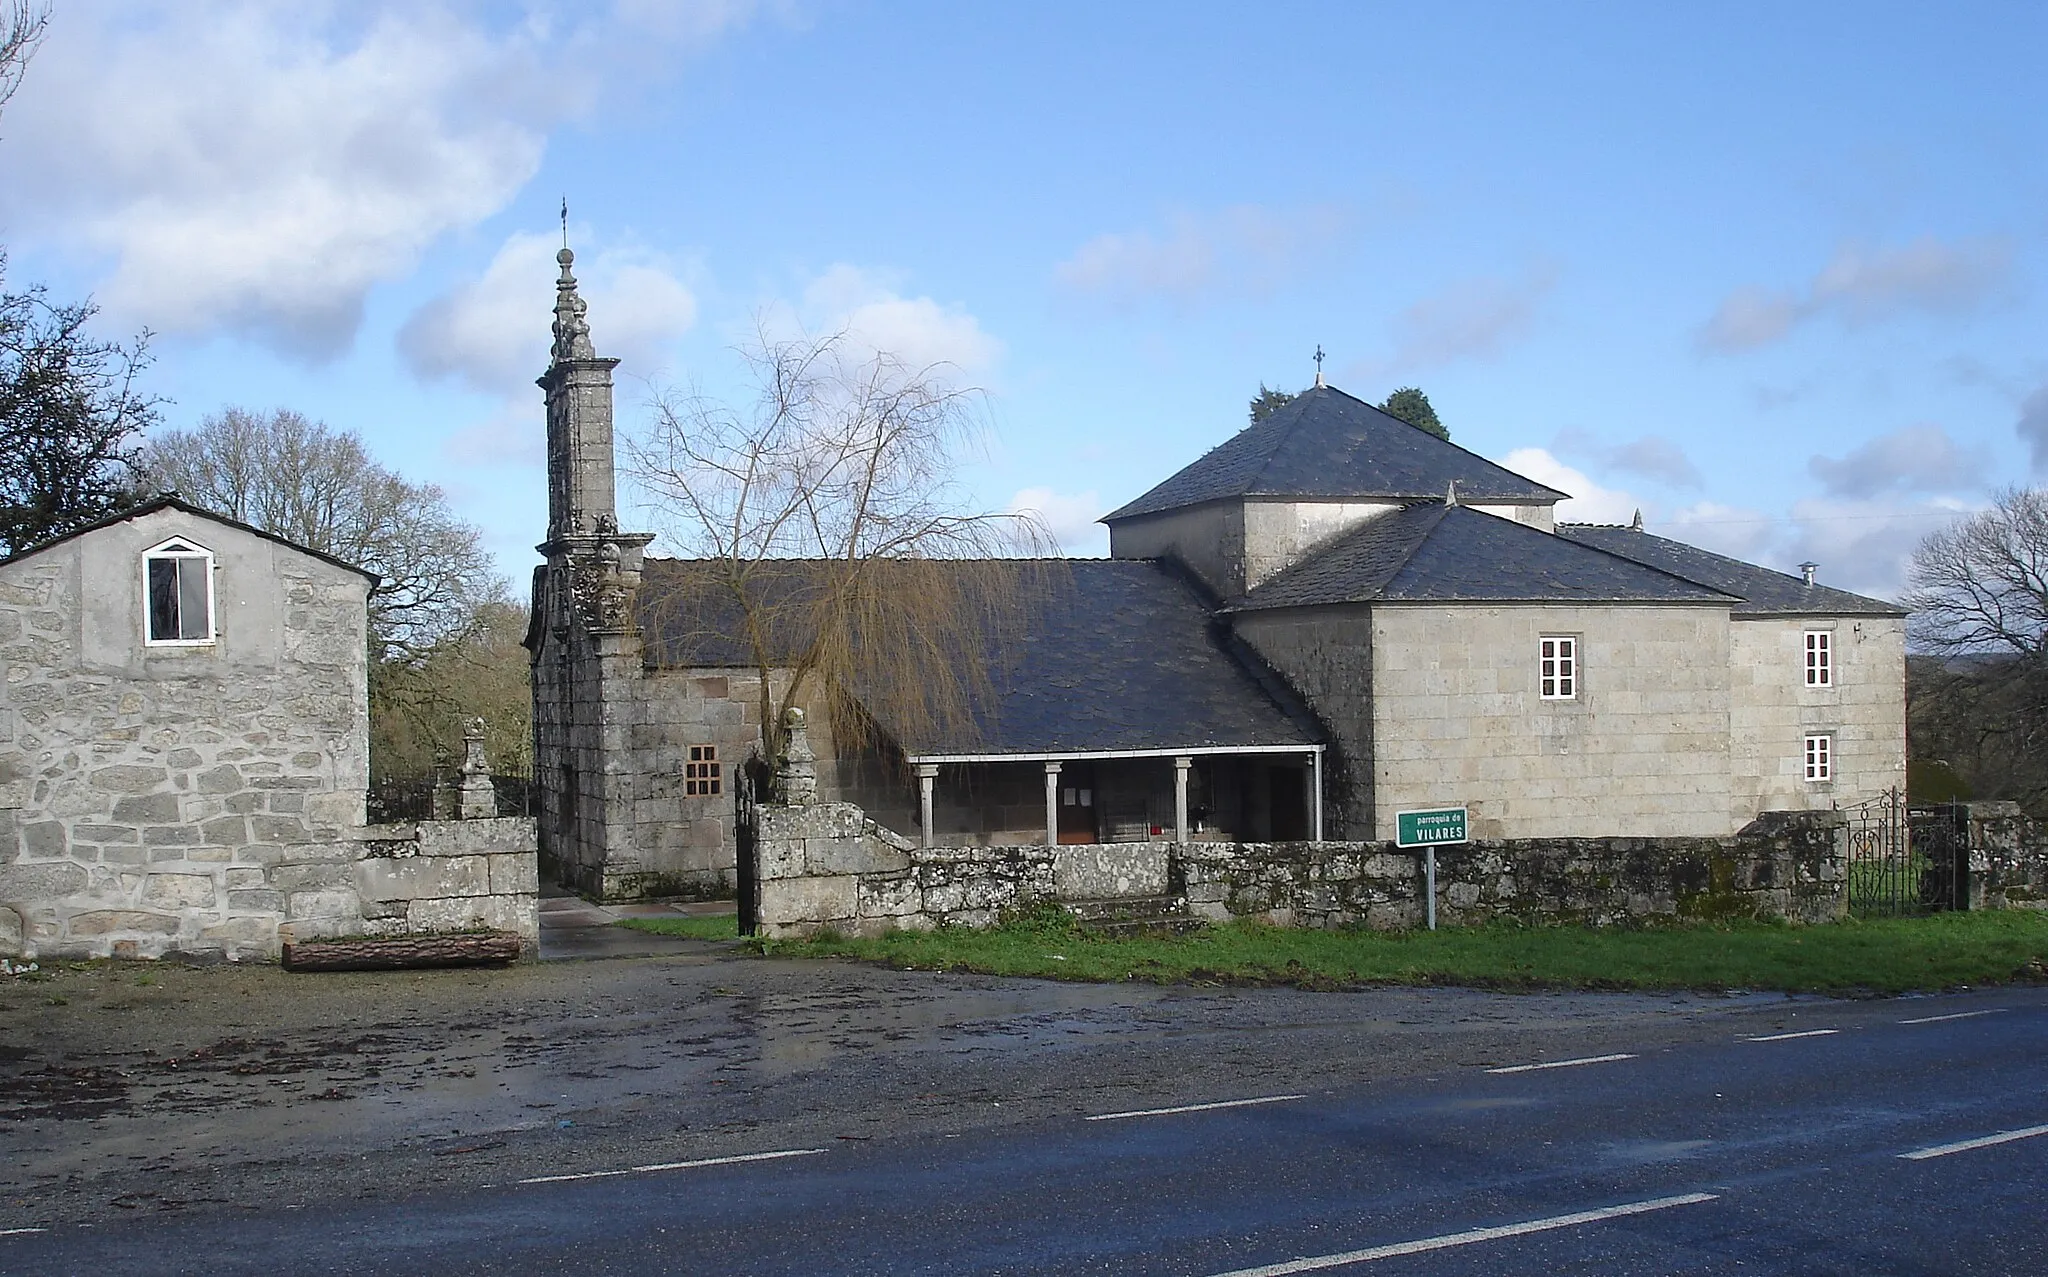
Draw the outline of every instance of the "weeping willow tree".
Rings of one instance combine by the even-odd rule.
[[[979,392],[952,385],[945,367],[911,368],[890,354],[862,354],[843,333],[822,338],[762,339],[743,353],[757,391],[739,408],[698,395],[658,401],[650,428],[627,444],[632,473],[661,512],[664,538],[689,559],[644,577],[642,611],[671,642],[693,652],[719,651],[756,673],[763,747],[771,757],[780,749],[783,714],[793,706],[823,703],[836,740],[855,745],[887,735],[899,743],[970,740],[985,722],[992,676],[1055,577],[1049,564],[1019,562],[1053,545],[1036,515],[973,510],[956,476],[960,458],[973,454],[983,435]]]

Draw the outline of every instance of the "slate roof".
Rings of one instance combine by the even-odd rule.
[[[162,495],[121,510],[64,534],[43,541],[0,559],[0,566],[13,563],[94,531],[170,508],[233,528],[365,577],[375,584],[382,580],[379,574],[337,557],[308,547],[268,531],[239,521],[171,495]]]
[[[1546,504],[1567,496],[1436,437],[1339,390],[1326,386],[1307,389],[1290,403],[1205,454],[1141,496],[1102,518],[1106,523],[1220,499],[1253,496],[1318,498],[1441,499],[1455,478],[1461,500]]]
[[[907,738],[897,725],[883,723],[909,756],[1039,754],[1316,744],[1323,735],[1253,658],[1234,656],[1197,592],[1170,567],[1148,560],[982,560],[973,565],[1029,597],[1016,614],[1020,629],[989,652],[992,693],[973,707],[973,725],[946,736],[933,732]],[[661,666],[746,666],[751,661],[732,636],[739,609],[683,588],[691,561],[651,559],[644,564],[642,599],[691,599],[685,606],[643,604],[640,619],[650,661]],[[765,588],[791,592],[809,589],[804,563],[779,564]]]
[[[1427,601],[1733,603],[1728,594],[1624,557],[1491,514],[1438,502],[1417,504],[1371,519],[1227,605],[1231,611],[1352,603]]]
[[[1629,527],[1606,525],[1564,524],[1557,527],[1560,536],[1619,555],[1737,597],[1740,601],[1730,612],[1737,616],[1792,615],[1868,615],[1905,616],[1908,611],[1892,603],[1820,585],[1807,586],[1801,577],[1757,566]]]

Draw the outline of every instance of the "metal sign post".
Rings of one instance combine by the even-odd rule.
[[[1461,844],[1467,842],[1467,809],[1461,806],[1452,808],[1408,810],[1396,812],[1397,846],[1401,848],[1423,847],[1426,900],[1425,912],[1427,929],[1436,930],[1436,846],[1444,844]]]

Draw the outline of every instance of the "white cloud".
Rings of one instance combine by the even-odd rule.
[[[1339,243],[1354,221],[1344,208],[1330,204],[1283,210],[1245,203],[1208,214],[1174,214],[1164,232],[1144,230],[1096,235],[1053,270],[1060,287],[1125,307],[1158,299],[1187,307],[1245,295],[1262,295],[1307,271],[1322,253]]]
[[[1619,524],[1629,522],[1644,503],[1626,491],[1603,487],[1581,472],[1560,461],[1545,448],[1525,447],[1511,452],[1499,462],[1508,469],[1570,495],[1555,508],[1558,522]]]
[[[425,377],[454,376],[488,393],[529,394],[531,381],[546,367],[557,275],[556,242],[551,236],[516,233],[506,240],[480,277],[456,287],[418,308],[397,335],[401,353],[414,373]],[[694,325],[697,313],[695,297],[664,258],[628,247],[583,251],[574,267],[586,302],[593,339],[600,353],[622,358],[629,373],[646,376],[660,371],[669,345]]]
[[[1462,358],[1491,358],[1528,332],[1539,304],[1555,284],[1555,272],[1543,267],[1520,279],[1476,278],[1457,282],[1438,294],[1413,303],[1393,322],[1396,350],[1382,366],[1382,370],[1407,370],[1450,362]]]
[[[962,307],[942,303],[928,296],[906,297],[897,292],[892,276],[840,262],[807,283],[797,304],[768,306],[761,321],[771,334],[788,335],[798,332],[843,333],[846,351],[859,359],[877,353],[890,355],[910,371],[953,371],[975,378],[987,374],[1003,355],[1003,343],[982,328],[977,318]]]
[[[1784,527],[1784,521],[1755,509],[1702,500],[1662,518],[1646,519],[1647,530],[1708,550],[1752,563],[1765,564]]]
[[[1949,521],[1976,508],[1972,503],[1944,499],[1904,502],[1893,500],[1837,500],[1817,498],[1797,502],[1791,510],[1792,527],[1786,554],[1791,563],[1810,561],[1819,563],[1818,579],[1825,584],[1881,598],[1896,598],[1905,589],[1910,556],[1923,538]]]
[[[1022,489],[1013,496],[1007,508],[1012,513],[1035,514],[1063,550],[1071,554],[1106,557],[1108,551],[1108,530],[1096,521],[1105,511],[1096,491],[1092,490],[1077,494],[1060,494],[1047,486]]]
[[[1624,443],[1611,445],[1589,432],[1575,429],[1561,432],[1553,444],[1560,450],[1592,456],[1598,464],[1637,475],[1674,487],[1698,487],[1702,480],[1697,469],[1678,443],[1660,435],[1645,435]]]
[[[1755,348],[1781,339],[1797,325],[1819,315],[1832,314],[1852,325],[1879,321],[1912,311],[1959,315],[1979,309],[1996,298],[2012,277],[2013,246],[1998,238],[1963,239],[1947,244],[1929,235],[1895,248],[1877,248],[1852,242],[1840,246],[1833,257],[1802,290],[1770,290],[1748,285],[1732,291],[1697,335],[1701,347],[1724,354]]]
[[[8,107],[9,180],[0,189],[0,207],[17,233],[41,234],[109,264],[111,273],[96,291],[111,313],[171,334],[238,331],[285,350],[323,359],[348,348],[373,285],[404,274],[437,236],[474,225],[503,207],[538,169],[549,127],[589,107],[599,91],[598,40],[536,6],[496,27],[454,9],[414,4],[92,2],[63,5],[23,90]],[[694,6],[693,39],[745,17],[743,5]]]
[[[2035,474],[2048,472],[2048,383],[2044,383],[2025,398],[2021,405],[2020,415],[2015,424],[2015,431],[2030,448],[2032,468]]]
[[[1935,493],[1976,489],[1989,460],[1983,449],[1963,447],[1938,425],[1925,424],[1901,428],[1866,442],[1839,459],[1816,455],[1809,460],[1809,469],[1832,497],[1868,497],[1889,489]]]

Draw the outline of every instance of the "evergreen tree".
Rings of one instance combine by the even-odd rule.
[[[1250,402],[1249,410],[1250,421],[1254,424],[1261,422],[1294,400],[1298,395],[1267,387],[1262,381],[1258,393]]]
[[[1396,390],[1380,405],[1381,410],[1448,443],[1450,436],[1447,428],[1442,424],[1425,393],[1417,387],[1404,387]]]

